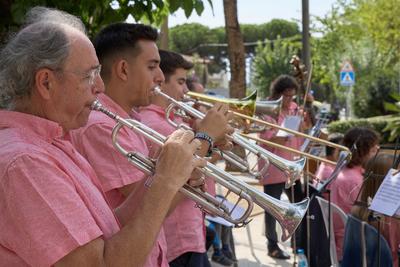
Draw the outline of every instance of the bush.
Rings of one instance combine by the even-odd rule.
[[[297,55],[300,51],[299,47],[300,42],[296,39],[281,39],[279,36],[274,42],[265,44],[259,43],[256,49],[256,55],[254,59],[252,83],[254,84],[261,98],[263,98],[270,95],[269,89],[272,81],[281,74],[291,74],[293,67],[288,60],[294,55]]]
[[[393,141],[390,138],[390,131],[386,130],[387,124],[400,123],[400,117],[396,116],[388,115],[390,116],[382,116],[367,118],[359,119],[355,119],[344,121],[338,121],[332,122],[327,126],[329,134],[336,132],[345,134],[350,128],[355,127],[368,127],[373,129],[381,135],[381,143],[389,143]]]

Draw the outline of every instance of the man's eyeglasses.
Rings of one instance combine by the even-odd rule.
[[[93,68],[87,72],[72,71],[60,69],[55,71],[58,71],[68,73],[77,74],[75,75],[83,76],[84,79],[87,79],[88,83],[89,86],[93,86],[95,82],[96,77],[100,75],[102,65],[98,65],[97,67]]]

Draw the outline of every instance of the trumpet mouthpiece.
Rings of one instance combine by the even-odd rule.
[[[93,102],[91,106],[91,109],[94,110],[100,111],[99,110],[101,109],[102,105],[98,99],[97,99],[94,101]]]
[[[161,88],[159,86],[155,86],[157,87],[154,87],[153,91],[155,92],[153,93],[159,94],[161,92]]]
[[[111,118],[115,120],[116,118],[118,121],[118,117],[117,115],[106,108],[104,107],[98,99],[97,99],[92,103],[91,108],[92,110],[99,111],[105,114]]]

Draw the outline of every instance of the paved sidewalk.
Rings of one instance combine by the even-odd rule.
[[[284,243],[279,243],[280,247],[288,253],[292,257],[288,260],[280,260],[272,258],[267,255],[267,250],[266,239],[264,233],[265,226],[264,225],[264,214],[261,214],[263,211],[258,205],[254,204],[252,215],[260,214],[256,216],[253,219],[247,226],[240,228],[233,228],[233,234],[235,242],[235,249],[239,267],[263,267],[267,266],[270,267],[280,266],[285,267],[298,266],[293,264],[294,260],[292,250],[290,246],[290,239]],[[258,180],[242,174],[237,173],[237,174],[232,173],[232,174],[263,193],[263,187],[259,185]],[[226,168],[224,161],[219,161],[217,165],[222,169]],[[277,230],[278,236],[280,239],[281,233],[280,225],[277,222]],[[214,263],[210,260],[213,267],[223,267],[220,264]],[[253,251],[251,248],[249,238],[249,232],[252,239],[253,247]],[[281,199],[288,201],[287,196],[283,193]],[[255,158],[251,156],[250,162],[254,165]],[[225,192],[225,190],[217,187],[217,194],[221,191]]]

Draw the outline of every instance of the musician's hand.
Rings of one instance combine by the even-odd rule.
[[[168,137],[168,139],[163,146],[159,157],[156,164],[155,175],[157,179],[162,179],[165,184],[177,190],[182,187],[184,183],[186,183],[191,174],[196,167],[201,167],[205,166],[206,162],[203,158],[196,158],[193,156],[201,144],[198,139],[194,139],[194,135],[192,131],[178,129]]]
[[[305,132],[311,128],[313,126],[312,123],[309,113],[302,109],[301,108],[299,114],[302,118],[302,121],[301,121],[299,129],[301,132]]]
[[[233,143],[231,141],[227,140],[228,138],[226,140],[226,142],[213,145],[220,150],[225,151],[231,151],[233,148]]]
[[[193,187],[198,188],[205,192],[207,189],[205,181],[205,177],[202,172],[197,169],[194,169],[188,182],[189,185]]]
[[[207,113],[207,108],[205,106],[198,104],[195,103],[193,107],[201,112],[205,114]]]
[[[228,105],[220,103],[216,103],[206,114],[205,118],[202,120],[197,122],[194,127],[197,132],[204,132],[208,134],[214,140],[214,144],[226,143],[228,141],[225,138],[227,134],[231,134],[233,132],[233,128],[227,124],[231,116],[228,112]]]
[[[214,164],[215,163],[223,158],[220,151],[218,150],[214,151],[216,150],[214,150],[211,155],[210,159],[208,160],[209,162]]]
[[[186,118],[185,118],[184,122],[188,124],[192,129],[194,129],[196,128],[198,124],[201,120],[190,118],[192,119]],[[207,108],[201,105],[197,104],[196,104],[192,107],[194,108],[201,112],[205,114],[207,113]]]

